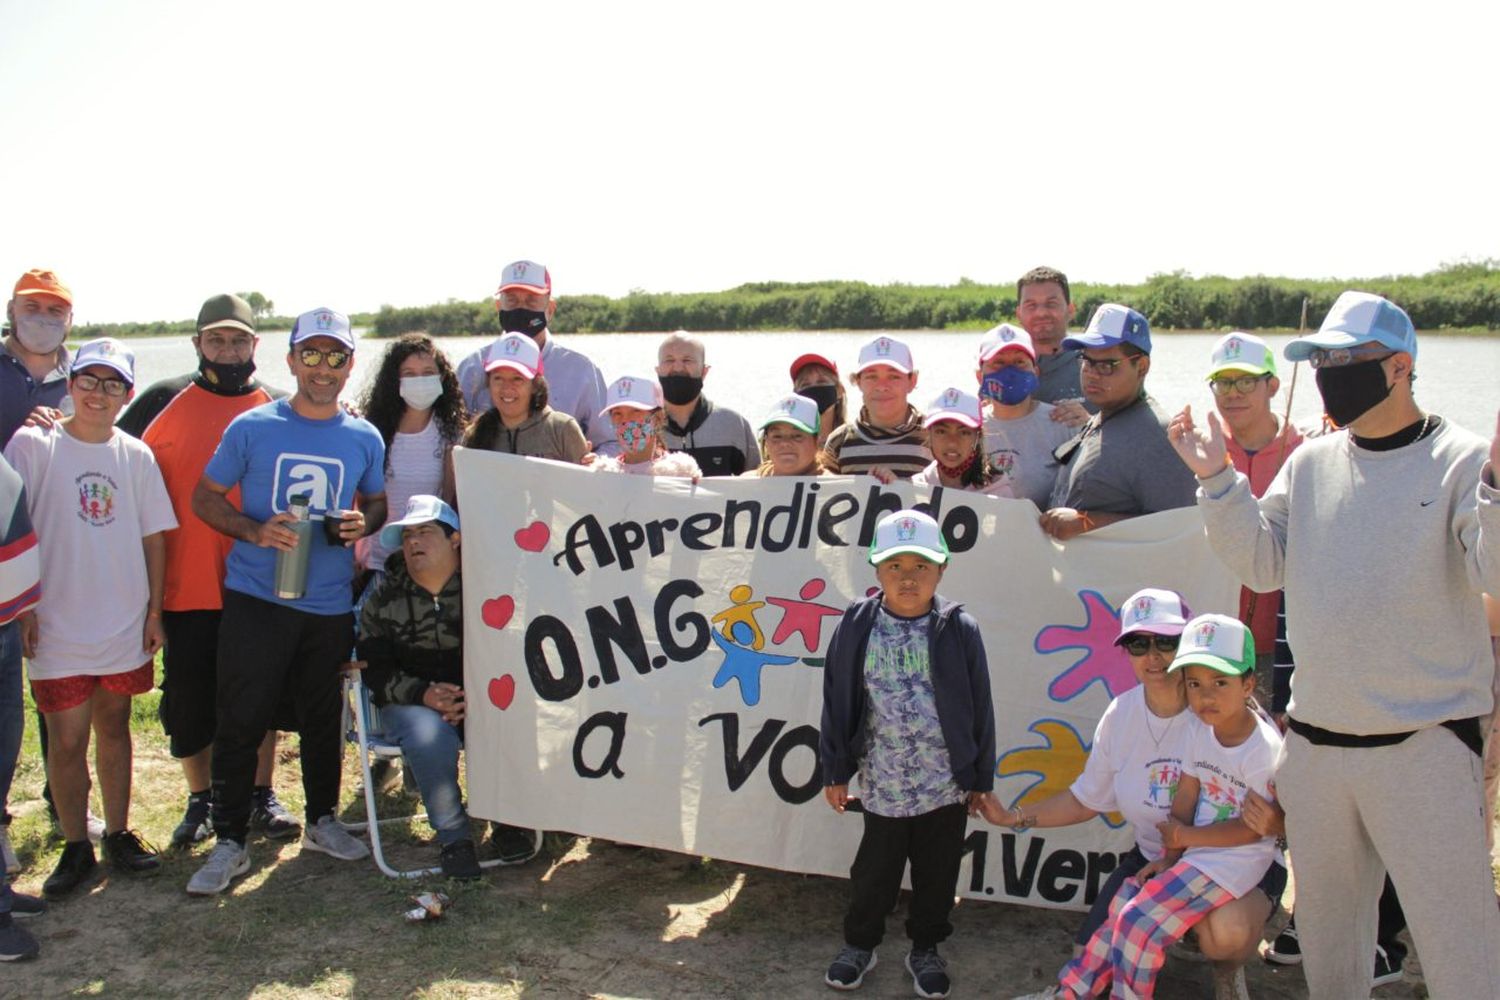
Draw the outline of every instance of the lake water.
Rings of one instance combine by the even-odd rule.
[[[873,332],[702,333],[709,370],[705,391],[713,400],[743,413],[755,424],[773,400],[790,390],[787,366],[798,355],[811,350],[832,357],[845,372],[852,366],[859,347]],[[1419,404],[1487,438],[1493,434],[1500,397],[1500,337],[1424,335],[1419,343],[1417,397]],[[1219,333],[1168,333],[1156,337],[1147,388],[1171,413],[1190,403],[1198,414],[1213,406],[1202,372]],[[901,331],[893,334],[911,345],[920,375],[913,401],[920,407],[950,384],[972,391],[979,332]],[[561,335],[559,341],[590,356],[609,380],[625,374],[652,375],[660,334]],[[138,383],[142,386],[196,368],[196,360],[187,336],[130,339],[137,357]],[[281,350],[285,334],[279,331],[263,336],[258,357],[259,374],[267,383],[289,390],[294,387]],[[1317,422],[1322,410],[1311,369],[1304,364],[1297,375],[1291,415],[1300,426]],[[361,386],[375,371],[387,340],[362,340],[351,386]],[[444,337],[436,341],[455,363],[489,341],[475,337]],[[1278,414],[1284,410],[1291,380],[1291,365],[1282,363],[1282,388],[1274,405]],[[1266,337],[1279,358],[1291,335]],[[851,405],[857,405],[858,392],[851,389]]]

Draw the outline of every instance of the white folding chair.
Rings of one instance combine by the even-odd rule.
[[[441,873],[441,866],[402,870],[394,869],[385,858],[380,832],[380,825],[426,820],[425,813],[401,817],[379,818],[377,810],[377,792],[370,765],[374,759],[398,760],[403,756],[399,745],[385,740],[381,734],[378,707],[374,705],[359,670],[348,670],[344,678],[344,728],[347,741],[356,746],[361,768],[366,815],[365,822],[344,822],[345,828],[354,831],[368,830],[372,857],[382,873],[393,878],[413,879]],[[482,868],[496,867],[501,863],[497,858],[480,862]]]

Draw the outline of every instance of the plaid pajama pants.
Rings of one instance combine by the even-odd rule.
[[[1110,906],[1110,916],[1086,943],[1083,953],[1065,966],[1058,977],[1065,996],[1091,998],[1112,986],[1111,997],[1135,998],[1152,997],[1156,978],[1165,961],[1166,949],[1213,910],[1236,897],[1188,863],[1179,862],[1141,885],[1134,879],[1126,879]]]

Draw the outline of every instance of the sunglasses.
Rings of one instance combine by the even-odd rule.
[[[1366,347],[1322,349],[1314,349],[1308,359],[1312,368],[1317,369],[1339,367],[1371,360],[1382,360],[1396,353],[1383,346],[1370,346]]]
[[[1209,380],[1209,385],[1215,396],[1225,396],[1230,394],[1231,390],[1245,396],[1252,392],[1258,382],[1270,379],[1269,373],[1260,375],[1246,375],[1235,377],[1214,378]]]
[[[1166,654],[1174,654],[1179,647],[1180,637],[1174,636],[1139,634],[1133,634],[1124,639],[1120,644],[1131,656],[1146,656],[1153,646],[1159,652]]]
[[[1134,361],[1135,357],[1116,359],[1094,359],[1084,355],[1079,356],[1080,365],[1083,370],[1091,371],[1104,376],[1112,376],[1117,370],[1120,365],[1128,361]]]
[[[91,392],[102,389],[106,396],[117,397],[123,397],[130,389],[130,384],[118,378],[102,378],[89,374],[80,374],[72,377],[74,386],[83,392]]]
[[[305,347],[299,350],[298,357],[302,364],[307,367],[317,367],[326,360],[327,366],[331,369],[335,370],[343,368],[348,362],[352,353],[345,350],[334,349],[326,351],[314,348]]]

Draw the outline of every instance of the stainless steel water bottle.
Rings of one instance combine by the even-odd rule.
[[[278,599],[293,600],[302,598],[305,593],[309,567],[313,527],[310,517],[310,494],[300,494],[290,498],[288,510],[297,520],[285,524],[297,534],[297,543],[292,550],[278,550],[275,569],[275,592]]]

